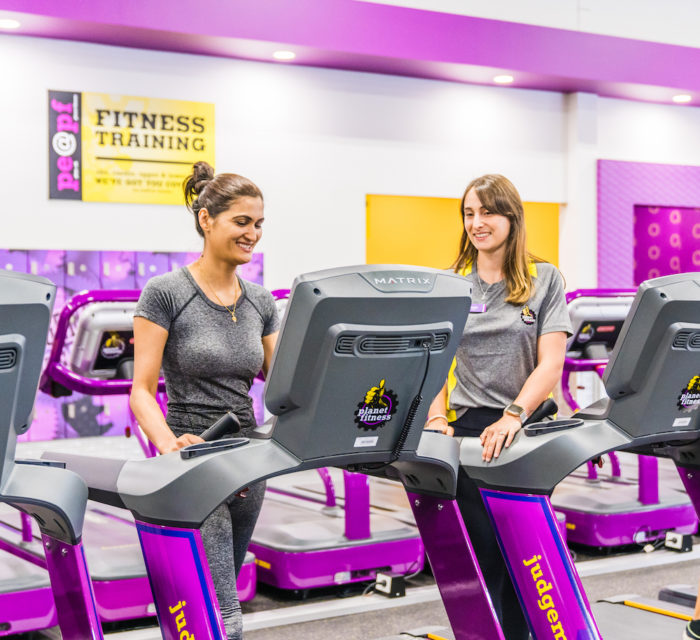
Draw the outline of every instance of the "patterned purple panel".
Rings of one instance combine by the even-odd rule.
[[[57,287],[56,299],[54,306],[54,316],[56,316],[65,303],[66,298],[65,291],[65,268],[66,252],[62,250],[29,250],[27,253],[27,272],[35,275],[39,275],[47,278],[53,282]],[[52,323],[51,333],[54,327]]]
[[[136,286],[135,269],[135,252],[103,251],[100,254],[100,289],[134,289]]]
[[[61,413],[62,405],[61,401],[51,397],[42,393],[37,393],[34,409],[34,417],[30,429],[24,434],[18,437],[18,441],[43,441],[57,439],[65,437],[65,424]]]
[[[81,291],[100,288],[100,252],[96,251],[67,251],[65,261],[65,279],[66,295],[70,297]]]
[[[170,271],[170,254],[166,253],[136,252],[136,289],[142,289],[148,281],[152,277],[166,273]]]
[[[263,281],[263,254],[259,253],[257,254],[253,254],[251,261],[238,267],[238,275],[245,280],[262,285]]]
[[[658,207],[693,208],[700,206],[700,167],[599,160],[598,171],[598,287],[603,288],[626,288],[634,286],[634,205],[651,203]]]
[[[90,396],[74,393],[71,397],[63,401],[61,411],[65,426],[64,438],[106,435],[124,435],[125,428],[128,420],[127,406],[128,398],[117,396],[104,397],[100,396]]]
[[[700,270],[700,208],[641,206],[634,206],[634,275],[635,286],[648,279],[676,273]]]
[[[66,298],[86,289],[142,288],[150,278],[190,263],[199,257],[199,252],[160,253],[138,252],[84,251],[0,250],[0,267],[45,276],[58,286],[53,322],[49,339],[50,346],[56,319],[65,304]],[[128,399],[120,396],[94,397],[74,393],[68,398],[55,398],[39,393],[35,405],[35,416],[30,429],[18,439],[22,441],[105,435],[122,435],[129,422]],[[242,278],[263,285],[263,254],[254,254],[250,263],[240,267],[239,273]],[[251,391],[256,418],[261,423],[264,418],[262,398],[263,384],[255,381]]]
[[[255,418],[258,424],[262,424],[265,420],[264,413],[263,392],[265,383],[255,379],[249,393],[253,400],[253,406]]]
[[[0,269],[11,271],[16,271],[26,273],[28,269],[28,262],[27,251],[21,250],[0,250]]]
[[[170,254],[170,271],[174,271],[197,260],[200,256],[200,252],[174,252]]]

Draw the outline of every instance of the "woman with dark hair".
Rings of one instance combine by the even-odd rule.
[[[272,356],[279,325],[275,304],[271,294],[260,286],[241,280],[236,273],[237,267],[250,261],[262,233],[263,215],[263,197],[258,187],[246,178],[235,174],[214,174],[213,168],[205,162],[197,162],[184,184],[185,200],[204,244],[201,256],[190,265],[150,280],[141,294],[134,316],[134,374],[130,405],[141,427],[160,452],[167,453],[203,441],[199,434],[229,410],[237,414],[245,436],[256,426],[249,389],[255,376],[261,369],[266,373]],[[242,618],[235,585],[262,503],[264,482],[250,487],[245,497],[238,496],[221,505],[203,523],[201,533],[228,639],[241,639]],[[162,365],[168,398],[167,421],[156,402],[157,384]]]
[[[485,175],[472,181],[465,190],[460,209],[464,227],[454,271],[467,277],[473,282],[472,308],[446,384],[431,405],[426,426],[449,435],[480,438],[484,460],[488,462],[508,447],[526,419],[548,396],[561,377],[566,349],[566,339],[571,330],[561,275],[554,265],[538,260],[527,251],[523,206],[519,194],[511,182],[501,175]],[[457,500],[495,608],[507,640],[526,640],[529,632],[479,492],[474,482],[459,471]]]

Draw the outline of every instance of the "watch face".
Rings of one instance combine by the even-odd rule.
[[[528,417],[524,409],[518,405],[512,403],[506,407],[504,411],[504,414],[510,415],[518,418],[522,423]]]

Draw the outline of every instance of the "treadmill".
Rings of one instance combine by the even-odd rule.
[[[314,588],[343,585],[374,580],[378,571],[403,575],[421,572],[424,565],[424,549],[418,530],[389,513],[381,513],[370,507],[370,479],[363,474],[345,472],[343,485],[345,498],[341,504],[330,507],[324,501],[304,500],[281,489],[268,489],[249,548],[255,554],[259,580],[278,588],[303,591]]]
[[[691,611],[687,608],[630,595],[615,596],[590,605],[562,538],[558,536],[548,496],[558,481],[588,459],[612,451],[627,451],[672,459],[696,509],[700,514],[700,272],[662,277],[641,284],[605,372],[604,381],[608,397],[577,413],[573,418],[529,425],[519,432],[507,453],[489,464],[481,461],[481,448],[465,438],[460,447],[460,465],[478,484],[534,639],[573,638],[580,640],[654,640],[680,638]],[[453,630],[435,627],[411,630],[395,638],[471,639],[490,636],[466,633],[453,623]],[[522,535],[522,523],[526,523],[528,535]]]
[[[254,481],[294,471],[330,466],[402,479],[412,490],[448,496],[445,514],[452,520],[458,513],[448,497],[456,482],[457,442],[422,429],[430,401],[444,381],[461,335],[469,308],[470,284],[458,276],[430,269],[389,265],[363,266],[304,275],[296,281],[266,385],[266,406],[275,417],[270,438],[232,439],[205,443],[152,459],[115,462],[67,454],[48,454],[90,479],[91,495],[103,502],[127,506],[135,515],[164,638],[223,637],[216,601],[212,600],[208,568],[202,554],[198,524],[224,499]],[[423,531],[430,547],[440,542],[446,531],[440,528]],[[470,611],[486,610],[483,597],[478,595]],[[462,569],[471,562],[450,559],[451,566]],[[421,518],[431,529],[432,518]],[[167,568],[176,560],[177,572]],[[65,640],[76,636],[64,630]]]
[[[133,314],[140,290],[99,290],[80,293],[69,300],[60,314],[52,349],[40,383],[41,390],[55,397],[67,396],[75,392],[91,395],[130,394],[133,359]],[[103,623],[112,623],[155,616],[155,608],[133,519],[130,512],[89,501],[83,524],[83,539],[96,597],[97,614]],[[12,508],[0,506],[0,547],[15,556],[1,572],[10,576],[4,581],[8,607],[0,609],[18,615],[16,601],[51,600],[41,535],[28,516]],[[237,581],[240,602],[252,599],[256,591],[256,568],[254,555],[248,552]],[[136,437],[145,456],[155,455],[155,450],[142,434],[133,415],[129,410],[130,424],[126,426],[127,432]],[[18,450],[36,449],[37,443],[18,443]],[[160,405],[165,407],[164,384],[159,385]],[[65,449],[75,449],[75,440],[65,442]],[[111,437],[99,438],[102,447],[106,446]],[[24,596],[15,595],[14,586],[20,587]],[[19,623],[9,621],[15,634]],[[55,625],[55,612],[50,622]]]
[[[429,269],[368,266],[307,275],[297,281],[266,387],[266,406],[276,416],[271,438],[209,442],[153,459],[116,461],[63,454],[59,462],[87,477],[91,493],[102,501],[127,506],[136,518],[164,638],[222,638],[223,631],[197,526],[217,505],[243,487],[262,478],[331,464],[402,480],[407,490],[456,639],[465,640],[499,640],[503,638],[454,498],[458,464],[478,483],[535,639],[601,640],[602,636],[555,520],[548,496],[556,483],[588,459],[616,449],[672,458],[698,510],[700,503],[700,274],[671,275],[641,285],[606,374],[605,383],[611,400],[595,404],[572,419],[533,424],[521,430],[505,456],[485,464],[479,443],[422,431],[427,402],[441,386],[466,320],[468,283]],[[64,595],[58,558],[75,556],[76,543],[58,543],[61,552],[49,566],[64,640],[90,637],[85,628],[76,631],[61,616],[70,610],[77,621],[89,620],[89,589],[81,588]],[[364,336],[409,338],[407,352],[372,356],[335,351],[347,332],[359,341]],[[352,417],[358,417],[357,399],[376,387],[381,375],[387,392],[371,396],[382,422],[371,450],[366,449]],[[605,631],[605,612],[618,619],[628,608],[604,603],[594,609]],[[641,638],[639,624],[625,624],[635,639]],[[73,584],[83,587],[90,584],[83,572]],[[313,393],[309,393],[308,378],[318,381]],[[654,638],[674,637],[656,629]],[[400,326],[410,314],[413,324]]]
[[[50,356],[40,382],[40,390],[56,397],[68,395],[75,391],[89,395],[126,395],[130,394],[133,371],[133,316],[141,290],[96,290],[79,293],[67,302],[59,318]],[[87,555],[97,598],[98,613],[103,621],[116,621],[156,615],[132,516],[127,510],[89,503],[84,528]],[[239,599],[242,603],[253,598],[256,592],[256,571],[255,556],[248,551],[237,580]],[[129,406],[126,433],[136,438],[146,458],[158,455],[155,446],[146,439]],[[156,398],[162,410],[167,411],[165,383],[160,379]]]
[[[421,572],[424,565],[424,548],[411,514],[410,521],[399,517],[392,511],[373,509],[370,500],[370,491],[375,485],[368,476],[343,470],[321,468],[270,480],[249,547],[256,560],[257,576],[260,581],[280,589],[292,590],[305,595],[310,589],[344,585],[375,580],[378,570],[403,575]],[[298,489],[296,479],[300,475],[307,478],[310,473],[321,494]],[[272,292],[276,300],[280,318],[284,315],[290,290],[277,290]],[[393,483],[400,489],[405,501],[405,493],[399,484]]]
[[[693,534],[697,529],[698,521],[692,503],[672,465],[661,470],[667,472],[660,481],[657,458],[610,452],[610,477],[602,477],[591,462],[587,462],[587,473],[576,472],[562,481],[554,491],[551,502],[555,509],[566,516],[567,541],[599,548],[652,542],[665,537],[667,530],[682,534]],[[562,394],[574,413],[580,409],[570,392],[570,377],[573,372],[593,372],[602,377],[634,298],[635,290],[576,290],[566,295],[573,332],[567,343],[567,351],[562,379]],[[636,463],[638,470],[636,477],[628,465]]]
[[[65,555],[65,567],[68,572],[80,556],[82,524],[87,497],[87,487],[77,476],[46,463],[15,460],[16,438],[29,428],[56,291],[55,285],[43,278],[0,269],[0,507],[17,509],[33,514],[44,533],[68,544],[72,552]],[[58,620],[49,573],[22,550],[9,548],[0,541],[0,636],[38,631],[54,626]],[[62,613],[65,626],[71,623]]]

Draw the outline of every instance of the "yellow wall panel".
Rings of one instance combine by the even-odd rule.
[[[367,263],[411,264],[439,268],[447,268],[455,261],[463,227],[459,207],[460,199],[378,195],[367,195],[366,256]],[[543,259],[558,266],[559,205],[555,203],[542,203],[524,202],[524,207],[529,251]]]

